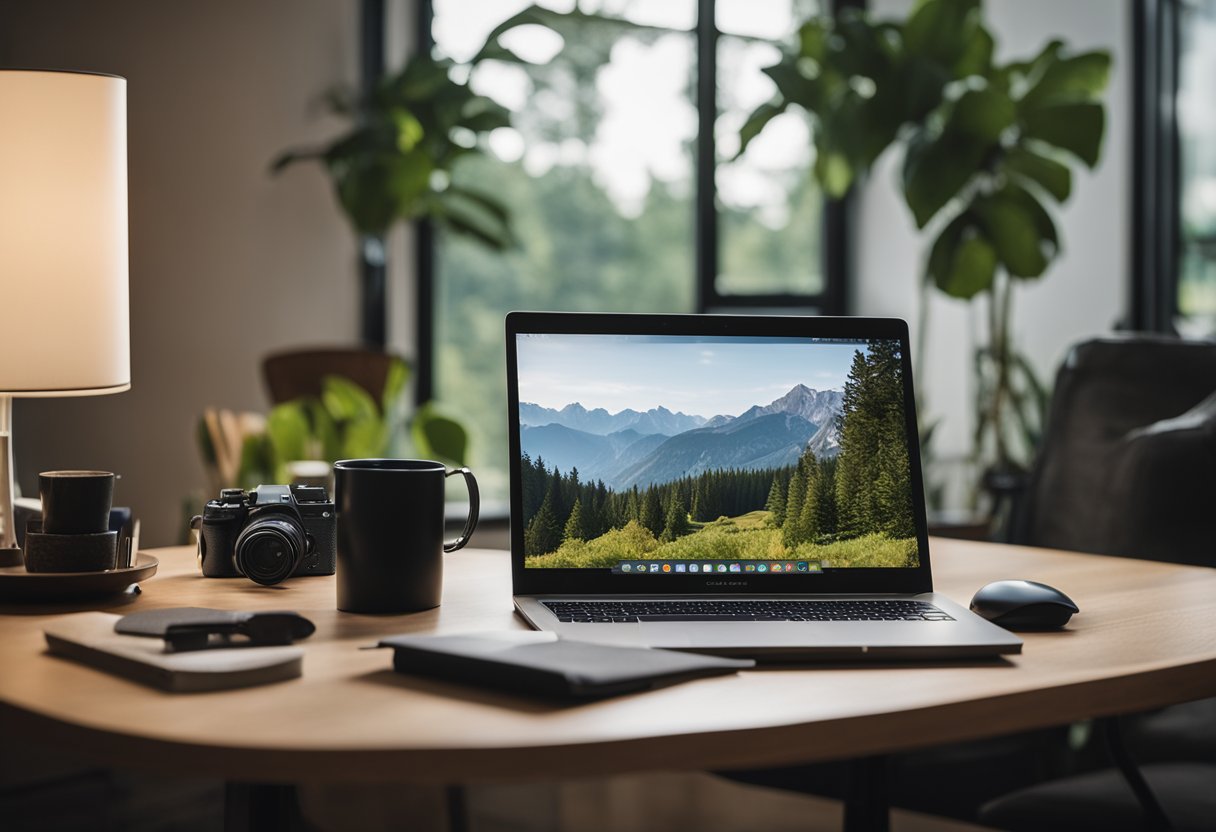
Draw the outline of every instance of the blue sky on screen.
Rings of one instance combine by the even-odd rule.
[[[577,401],[589,410],[600,407],[614,413],[627,408],[643,411],[662,406],[672,411],[701,416],[738,415],[754,405],[766,405],[799,384],[818,390],[842,390],[855,350],[865,351],[864,344],[772,338],[531,334],[518,336],[517,346],[520,401],[558,409]]]

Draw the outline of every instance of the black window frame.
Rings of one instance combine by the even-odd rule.
[[[694,162],[695,260],[696,312],[755,312],[779,310],[787,314],[844,315],[850,307],[847,291],[849,267],[849,219],[854,198],[851,191],[839,200],[824,199],[820,248],[824,286],[820,293],[721,294],[717,288],[719,249],[716,178],[717,159],[714,130],[717,114],[717,44],[719,35],[714,16],[716,0],[697,0],[698,18],[695,29],[697,62],[696,103],[698,114],[698,131]],[[435,323],[436,237],[433,223],[425,219],[414,222],[415,318],[415,399],[419,405],[435,397]],[[433,0],[415,0],[414,49],[428,53],[434,46],[432,30]],[[846,7],[864,8],[864,0],[825,0],[825,5],[836,11]],[[376,37],[364,27],[363,38]],[[381,0],[364,0],[364,4],[382,4]],[[383,18],[381,12],[381,42],[383,38]]]
[[[1132,248],[1131,289],[1127,323],[1132,330],[1176,334],[1175,319],[1179,313],[1178,294],[1182,240],[1181,217],[1181,181],[1177,100],[1179,84],[1180,22],[1179,0],[1131,0],[1133,51]]]

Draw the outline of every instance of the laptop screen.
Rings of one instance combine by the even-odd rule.
[[[647,582],[688,573],[805,575],[860,568],[916,568],[919,564],[900,340],[706,335],[517,333],[515,339],[518,398],[518,458],[525,569],[599,570]]]

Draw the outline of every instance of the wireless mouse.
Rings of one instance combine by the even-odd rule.
[[[1043,630],[1063,627],[1079,609],[1068,596],[1051,586],[1038,582],[1023,580],[1004,580],[987,584],[975,593],[969,608],[977,614],[1007,629]]]

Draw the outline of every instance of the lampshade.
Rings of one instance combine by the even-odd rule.
[[[0,396],[78,396],[120,392],[130,387],[126,125],[126,80],[112,75],[0,69],[0,309]]]

